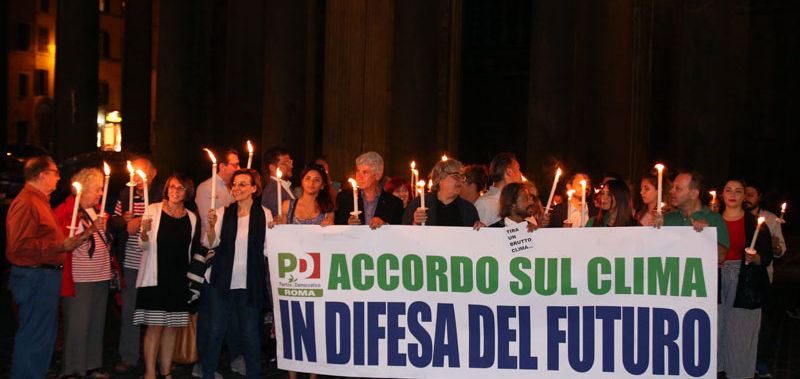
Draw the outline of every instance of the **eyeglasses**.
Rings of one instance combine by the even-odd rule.
[[[168,188],[171,190],[183,191],[187,190],[185,189],[187,188],[181,185],[170,185]]]
[[[251,185],[251,183],[247,182],[242,181],[238,182],[233,182],[232,185],[234,187],[247,187]]]
[[[49,172],[51,172],[57,176],[60,176],[60,171],[57,169],[51,169],[49,168],[44,170],[44,171]]]

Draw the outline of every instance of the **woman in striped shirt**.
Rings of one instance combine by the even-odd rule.
[[[86,375],[91,378],[109,378],[108,373],[102,371],[103,334],[111,273],[110,250],[111,243],[105,229],[105,218],[100,218],[100,211],[97,207],[103,193],[103,174],[98,168],[84,168],[72,177],[72,181],[80,183],[83,189],[81,193],[76,234],[91,233],[90,237],[71,253],[71,273],[75,288],[74,297],[64,297],[65,338],[63,368],[63,376]]]

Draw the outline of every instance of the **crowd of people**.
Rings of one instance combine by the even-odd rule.
[[[19,324],[15,338],[11,378],[44,377],[49,367],[58,328],[59,303],[63,304],[64,353],[62,377],[110,378],[102,360],[103,330],[110,287],[120,289],[121,319],[118,351],[121,359],[113,372],[130,372],[144,356],[145,378],[170,377],[177,328],[186,326],[196,308],[197,361],[192,375],[205,378],[221,378],[217,370],[223,345],[228,346],[231,370],[249,377],[261,377],[261,340],[263,313],[271,309],[266,260],[267,230],[277,224],[336,225],[368,225],[373,229],[386,225],[462,226],[474,228],[524,225],[530,232],[546,227],[692,226],[698,231],[709,225],[717,228],[720,275],[718,318],[718,369],[731,378],[749,378],[765,362],[757,362],[759,334],[771,326],[762,324],[762,310],[769,294],[772,261],[787,252],[779,218],[760,205],[762,190],[734,177],[723,184],[719,201],[708,202],[702,174],[682,170],[663,184],[666,202],[659,205],[655,173],[643,173],[638,186],[617,175],[606,175],[595,189],[588,174],[575,171],[566,182],[566,192],[556,194],[549,208],[541,202],[535,185],[524,178],[514,153],[499,153],[487,165],[464,165],[454,158],[438,161],[430,172],[428,190],[402,177],[384,178],[384,159],[376,152],[361,153],[354,161],[358,203],[353,202],[352,192],[330,178],[326,161],[320,158],[302,168],[296,188],[291,187],[293,161],[287,150],[274,148],[265,153],[268,166],[263,174],[240,166],[238,151],[231,149],[222,154],[217,174],[196,186],[186,175],[175,173],[161,182],[151,161],[138,157],[132,165],[146,173],[149,182],[135,181],[121,191],[110,215],[99,207],[103,193],[103,173],[96,168],[84,168],[70,179],[83,187],[81,196],[71,196],[53,211],[48,201],[61,176],[56,163],[46,155],[29,159],[23,168],[26,184],[9,209],[7,223],[7,258],[12,264],[9,286],[19,309]],[[753,249],[749,248],[760,216],[767,220]],[[72,229],[73,209],[78,209],[76,226]],[[147,327],[141,342],[140,327]]]

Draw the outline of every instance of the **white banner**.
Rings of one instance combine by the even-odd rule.
[[[278,365],[282,369],[331,375],[366,377],[436,377],[485,378],[489,375],[532,378],[599,377],[622,378],[664,376],[716,377],[717,323],[717,249],[715,227],[697,233],[690,227],[665,227],[659,230],[648,227],[540,229],[532,233],[510,229],[401,226],[384,226],[374,231],[365,226],[317,226],[279,225],[268,232],[268,256],[275,316]]]

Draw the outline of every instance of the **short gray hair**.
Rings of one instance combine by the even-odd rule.
[[[356,166],[361,166],[365,165],[371,167],[376,175],[381,175],[383,171],[384,167],[384,162],[380,154],[374,151],[369,151],[358,156],[355,161]]]
[[[450,157],[447,161],[439,161],[434,167],[431,172],[432,187],[431,188],[432,191],[438,191],[439,187],[439,182],[443,180],[453,172],[460,172],[464,170],[464,165],[459,161]]]
[[[80,183],[83,189],[88,188],[89,184],[95,181],[100,182],[102,186],[104,178],[103,172],[99,169],[95,167],[88,167],[82,169],[77,173],[72,176],[71,181]],[[75,194],[75,190],[72,186],[72,193]]]

